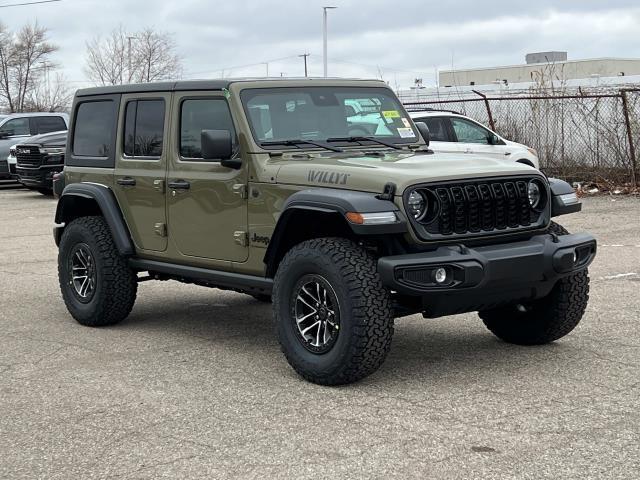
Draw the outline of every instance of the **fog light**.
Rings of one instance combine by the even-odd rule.
[[[446,282],[447,278],[447,272],[445,268],[439,268],[434,271],[434,279],[438,284],[442,284]]]

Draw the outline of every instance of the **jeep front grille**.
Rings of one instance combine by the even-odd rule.
[[[413,191],[418,191],[426,200],[428,214],[418,220],[408,215],[420,237],[426,240],[436,240],[450,238],[488,235],[493,233],[518,231],[543,227],[548,221],[548,200],[547,183],[539,177],[518,177],[514,178],[488,179],[453,183],[420,185],[407,190],[405,194],[405,205],[408,195]],[[540,205],[536,208],[531,208],[528,197],[528,184],[533,180],[537,181],[543,193]]]
[[[27,146],[19,145],[16,150],[16,155],[17,163],[18,167],[24,167],[29,168],[38,167],[42,165],[43,157],[38,146]]]

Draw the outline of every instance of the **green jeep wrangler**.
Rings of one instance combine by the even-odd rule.
[[[489,330],[504,341],[522,345],[545,344],[566,335],[579,323],[588,302],[588,267],[596,253],[596,240],[588,234],[571,234],[550,219],[581,209],[573,188],[526,165],[468,155],[436,154],[429,149],[429,133],[425,124],[414,124],[392,91],[381,81],[321,79],[188,81],[92,88],[76,92],[63,175],[55,182],[59,197],[54,234],[59,250],[59,278],[63,297],[70,314],[84,326],[107,326],[125,319],[134,305],[139,281],[173,280],[246,293],[264,302],[272,301],[278,339],[289,363],[305,379],[325,386],[359,381],[380,367],[390,348],[395,318],[418,313],[427,318],[477,311]]]

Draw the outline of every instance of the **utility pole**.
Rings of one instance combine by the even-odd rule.
[[[262,62],[262,64],[266,66],[266,77],[269,77],[269,63],[267,62]]]
[[[338,8],[334,6],[324,6],[323,9],[323,57],[324,75],[325,79],[328,75],[327,45],[327,10],[332,9]]]
[[[137,37],[133,36],[127,36],[128,44],[128,83],[131,83],[132,77],[132,41],[133,39],[137,39]]]
[[[303,54],[298,56],[301,57],[304,59],[304,76],[307,77],[308,77],[307,58],[311,55],[308,53]]]

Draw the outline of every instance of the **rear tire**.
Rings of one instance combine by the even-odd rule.
[[[488,329],[499,338],[506,342],[521,345],[540,345],[550,343],[563,337],[572,331],[580,322],[587,306],[589,297],[589,281],[588,270],[586,269],[559,280],[548,296],[525,305],[516,305],[480,312],[479,315]],[[552,221],[547,232],[566,236],[569,232],[557,223]]]
[[[137,277],[124,258],[120,256],[113,241],[109,227],[103,217],[92,216],[78,218],[70,223],[63,232],[59,247],[58,266],[60,287],[67,308],[74,319],[83,325],[95,327],[115,324],[127,317],[134,305],[137,292]]]
[[[287,360],[297,373],[310,382],[323,385],[337,385],[355,382],[373,373],[381,366],[390,348],[393,332],[393,319],[389,292],[383,286],[378,274],[375,258],[368,252],[351,241],[343,238],[322,238],[306,241],[292,248],[280,263],[274,282],[273,305],[277,334],[283,352]]]

